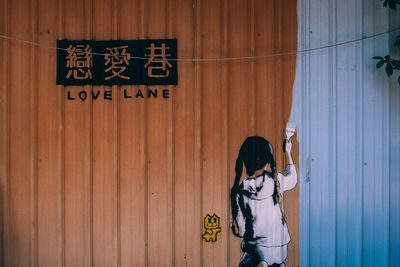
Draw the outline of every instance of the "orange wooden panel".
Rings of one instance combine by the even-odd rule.
[[[96,266],[117,266],[118,262],[118,232],[119,228],[118,221],[118,173],[117,169],[118,159],[118,114],[119,100],[118,87],[102,86],[93,86],[91,89],[96,92],[100,90],[100,99],[93,101],[93,131],[92,135],[93,149],[93,233],[93,264]],[[114,37],[114,17],[115,1],[111,0],[98,0],[93,3],[93,39],[98,40],[108,40]],[[112,96],[112,100],[108,100],[104,99],[104,93],[108,91]]]
[[[255,104],[256,108],[255,115],[256,134],[264,137],[274,143],[275,133],[275,118],[274,114],[275,104],[275,78],[274,74],[275,66],[275,58],[273,57],[256,59],[254,64],[255,94]],[[255,50],[254,55],[268,55],[274,53],[274,42],[276,16],[274,12],[274,1],[255,0],[254,5]]]
[[[10,122],[9,127],[9,177],[8,186],[9,194],[7,210],[7,222],[8,226],[5,265],[8,266],[30,266],[33,249],[34,244],[31,243],[31,235],[34,235],[34,224],[31,207],[32,188],[34,185],[35,174],[32,166],[34,160],[35,152],[32,148],[32,132],[35,122],[31,120],[33,90],[32,85],[32,48],[27,44],[13,40],[9,42],[9,60],[7,68],[9,72],[9,116]],[[8,1],[9,8],[8,12],[9,16],[9,35],[19,39],[32,40],[31,4],[29,0],[24,1]]]
[[[200,179],[194,172],[194,163],[195,151],[194,147],[195,137],[194,111],[193,104],[195,100],[194,97],[194,71],[195,67],[192,61],[178,61],[179,75],[179,82],[174,91],[174,97],[168,101],[173,102],[174,108],[174,146],[175,154],[174,159],[175,181],[174,179],[175,195],[174,201],[175,209],[175,215],[174,219],[175,223],[175,262],[176,266],[200,266],[200,254],[202,219],[199,212],[200,202]],[[194,42],[193,38],[194,16],[194,11],[191,2],[183,0],[178,1],[173,1],[172,9],[173,37],[178,38],[178,56],[182,58],[191,58],[193,54]]]
[[[132,98],[122,98],[125,90],[129,96],[135,97],[138,86],[122,86],[120,93],[120,172],[121,186],[120,184],[121,199],[120,203],[121,219],[121,266],[136,266],[138,267],[146,265],[146,250],[147,244],[146,235],[147,227],[146,223],[147,205],[147,180],[146,139],[146,105],[145,100]],[[138,39],[143,38],[143,10],[144,0],[137,0],[135,1],[126,1],[119,4],[119,35],[121,39]]]
[[[226,217],[227,213],[228,205],[226,170],[226,162],[223,161],[226,151],[222,150],[224,140],[222,135],[223,131],[224,119],[222,107],[223,99],[225,97],[222,93],[222,72],[223,66],[221,62],[213,61],[200,63],[201,95],[201,131],[202,189],[202,202],[201,206],[203,219],[208,214],[212,215],[215,214],[220,217],[220,223],[222,227],[222,232],[218,234],[218,242],[203,242],[203,262],[204,266],[222,266],[226,264],[227,260],[227,235],[230,234],[226,226],[228,222]],[[223,54],[222,46],[223,28],[221,21],[221,12],[223,12],[223,1],[201,1],[199,6],[200,10],[200,58],[220,58]]]
[[[8,201],[9,159],[9,148],[8,150],[9,130],[8,124],[9,118],[9,114],[8,109],[9,105],[8,100],[8,71],[7,69],[8,39],[0,39],[0,73],[1,77],[0,86],[0,265],[5,266],[5,255],[6,245],[8,242],[8,219],[5,210],[8,205]],[[0,23],[0,30],[2,35],[8,35],[7,19],[8,21],[7,2],[2,0],[0,3],[0,12],[1,16]]]
[[[193,121],[194,127],[194,136],[193,151],[194,155],[193,159],[194,169],[194,179],[200,184],[198,185],[200,198],[199,201],[199,213],[201,222],[199,229],[199,233],[201,236],[204,232],[203,223],[202,196],[203,195],[202,190],[202,135],[202,94],[201,87],[202,83],[201,70],[201,64],[198,62],[194,62],[194,98],[193,103],[194,117]],[[199,4],[193,6],[194,12],[194,45],[193,58],[201,58],[202,50],[201,48],[202,38],[200,30],[201,26],[201,9]],[[200,242],[200,260],[199,265],[203,267],[203,240],[201,237]]]
[[[275,159],[278,170],[282,170],[284,167],[283,161],[284,159],[283,151],[280,147],[282,142],[284,127],[286,126],[284,121],[283,114],[283,103],[285,103],[285,100],[283,96],[283,81],[282,56],[275,56],[275,68],[274,75],[275,85],[274,90],[275,94],[274,101],[275,107],[274,111],[275,121],[274,125],[275,137],[271,141],[275,149],[274,154]],[[274,53],[278,54],[282,53],[283,49],[282,45],[283,15],[284,11],[282,1],[275,0],[274,9],[275,18],[274,29],[275,27],[274,36]]]
[[[92,261],[92,177],[92,106],[90,100],[82,101],[80,99],[72,100],[67,100],[67,96],[65,95],[65,204],[65,266],[89,266]],[[68,39],[81,39],[90,38],[91,32],[91,1],[72,0],[74,1],[64,1],[64,37]],[[65,94],[68,90],[73,94],[77,95],[81,90],[88,90],[88,85],[86,88],[78,86],[65,87]]]
[[[159,97],[147,99],[147,133],[148,163],[147,168],[148,176],[148,219],[148,266],[172,266],[173,262],[173,227],[172,176],[171,156],[169,152],[169,146],[173,146],[168,134],[170,125],[167,120],[169,116],[168,111],[168,103],[165,99]],[[144,19],[145,21],[145,38],[166,38],[168,35],[168,15],[167,2],[162,0],[145,1]],[[148,88],[162,88],[161,86],[151,87]]]
[[[38,266],[62,266],[62,248],[63,244],[62,235],[63,231],[62,226],[62,207],[61,198],[62,194],[61,187],[63,176],[61,169],[63,159],[62,152],[62,148],[63,136],[59,129],[59,111],[63,109],[58,100],[58,99],[63,90],[55,85],[56,69],[56,54],[54,49],[43,47],[37,47],[38,54],[37,71],[38,131],[38,183],[37,187],[38,203]],[[44,45],[51,46],[55,46],[57,37],[57,20],[58,8],[56,0],[52,2],[41,0],[38,3],[37,10],[39,14],[47,13],[47,16],[37,16],[38,23],[37,34],[37,42]]]

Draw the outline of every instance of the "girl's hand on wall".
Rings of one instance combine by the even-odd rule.
[[[292,147],[293,145],[291,141],[290,140],[286,140],[285,148],[286,152],[287,164],[294,164],[293,161],[291,151],[292,153]]]

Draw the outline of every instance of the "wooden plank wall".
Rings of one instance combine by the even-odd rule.
[[[241,60],[179,61],[179,86],[169,86],[171,98],[123,99],[123,88],[132,94],[145,86],[103,86],[65,87],[56,85],[56,39],[93,39],[98,40],[121,39],[178,38],[179,58],[192,59],[234,58],[295,51],[297,47],[297,29],[296,0],[192,0],[1,0],[0,81],[0,146],[0,220],[0,266],[237,266],[241,257],[240,239],[234,237],[229,230],[230,214],[229,191],[234,179],[234,163],[241,144],[248,135],[262,135],[274,144],[279,168],[283,171],[282,134],[290,113],[296,59],[294,55]],[[291,236],[287,266],[299,265],[298,230],[298,188],[285,194],[285,208]],[[221,217],[222,230],[216,243],[202,242],[203,218],[208,213],[215,213]],[[82,90],[113,90],[113,100],[67,100],[66,91],[76,94]],[[295,152],[297,161],[298,147],[296,143]]]

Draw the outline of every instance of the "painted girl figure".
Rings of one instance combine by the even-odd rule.
[[[235,169],[235,181],[231,191],[231,200],[233,220],[231,227],[234,235],[243,238],[241,248],[244,253],[240,262],[239,267],[262,266],[285,266],[284,262],[287,256],[287,246],[291,239],[288,230],[285,219],[283,203],[283,192],[294,188],[297,182],[297,174],[291,154],[292,146],[290,138],[293,134],[293,131],[289,137],[287,131],[287,138],[284,144],[287,160],[286,175],[277,172],[276,163],[274,159],[272,146],[264,137],[254,136],[248,137],[241,146],[236,162]]]

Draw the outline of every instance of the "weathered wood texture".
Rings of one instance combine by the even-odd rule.
[[[234,179],[234,165],[239,147],[248,135],[262,135],[274,144],[279,168],[283,171],[284,164],[281,146],[285,124],[289,118],[296,61],[295,55],[247,59],[196,61],[182,61],[178,62],[179,80],[177,86],[151,88],[170,88],[170,98],[130,99],[123,98],[123,89],[133,96],[138,88],[146,90],[145,86],[103,86],[65,87],[56,85],[56,39],[93,39],[97,40],[163,38],[178,38],[179,58],[192,59],[237,58],[295,51],[297,47],[297,29],[296,0],[198,0],[0,0],[0,27],[2,36],[10,36],[0,40],[0,200],[0,266],[237,266],[241,257],[240,240],[232,235],[228,226],[231,221],[229,191]],[[285,193],[285,210],[292,239],[286,266],[299,265],[298,230],[298,189]],[[216,243],[202,242],[203,218],[207,213],[220,215],[222,228]],[[68,91],[76,95],[80,90],[113,91],[112,101],[102,99],[68,100],[66,96]],[[297,162],[298,148],[295,144],[295,157]]]

